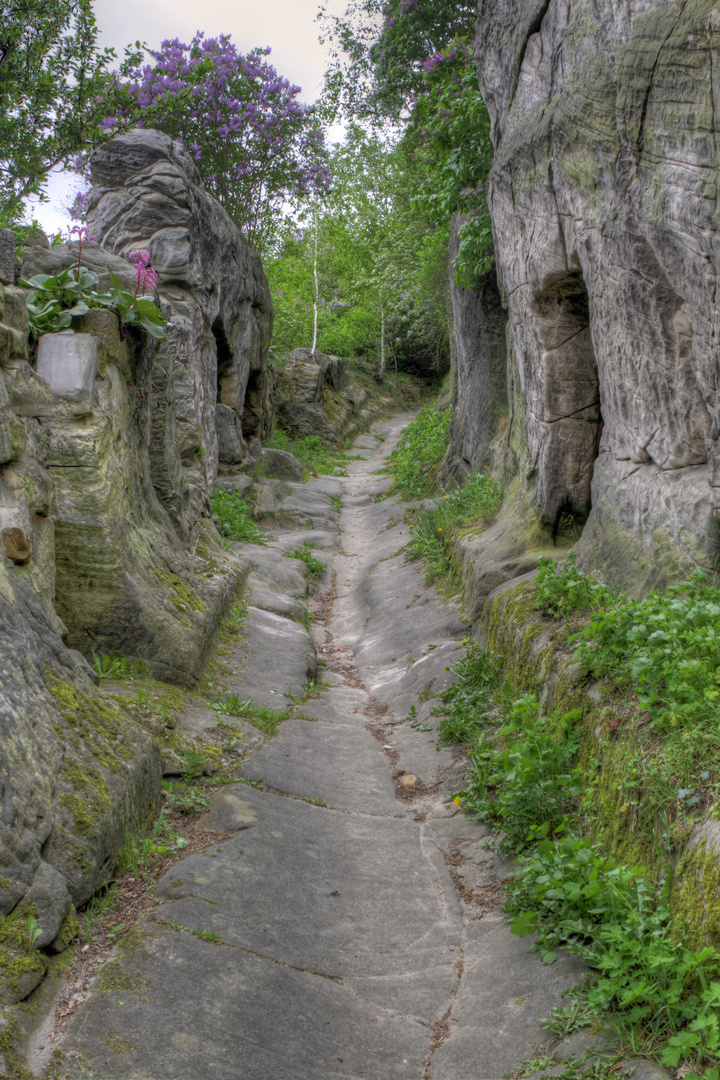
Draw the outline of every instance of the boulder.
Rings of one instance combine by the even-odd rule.
[[[294,351],[285,367],[278,374],[276,411],[278,422],[286,431],[295,436],[315,435],[327,442],[336,443],[342,442],[358,431],[361,425],[360,415],[368,399],[365,391],[350,380],[342,360],[338,357],[303,348]]]
[[[262,452],[261,465],[265,474],[280,480],[295,482],[301,481],[303,477],[303,467],[294,455],[286,451],[266,448]]]

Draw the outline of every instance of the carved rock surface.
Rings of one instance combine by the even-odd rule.
[[[525,442],[521,480],[540,525],[553,535],[572,518],[579,527],[588,522],[579,546],[586,567],[601,567],[608,581],[636,593],[679,579],[694,562],[712,567],[717,550],[716,516],[720,507],[717,284],[720,254],[717,213],[717,5],[710,1],[586,5],[580,0],[480,0],[476,52],[480,85],[490,113],[495,159],[488,187],[501,292],[510,317],[509,379],[519,385],[520,412],[512,402],[508,429],[521,424]]]

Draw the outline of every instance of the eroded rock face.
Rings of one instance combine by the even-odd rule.
[[[449,258],[450,266],[450,290],[453,319],[451,338],[451,387],[452,413],[450,425],[450,445],[441,469],[441,483],[446,486],[454,481],[461,483],[469,473],[487,466],[489,446],[507,409],[506,360],[506,336],[507,314],[502,305],[494,269],[487,275],[476,291],[457,285],[454,280],[453,265],[459,250],[459,231],[465,218],[456,214],[451,227]]]
[[[509,381],[518,380],[524,415],[511,412],[508,428],[523,424],[526,475],[519,479],[541,527],[554,534],[571,520],[586,528],[579,545],[586,567],[601,569],[608,581],[637,593],[679,579],[694,562],[710,567],[715,560],[720,502],[717,291],[718,258],[716,114],[717,6],[708,0],[697,0],[680,8],[668,2],[587,5],[577,0],[480,0],[477,42],[478,78],[491,115],[495,160],[489,185],[500,284],[510,320]]]
[[[279,372],[277,387],[277,416],[284,429],[294,436],[316,435],[328,442],[340,442],[359,430],[359,422],[367,403],[367,395],[363,389],[351,381],[340,358],[302,347],[292,352],[289,363]]]
[[[262,438],[271,433],[274,421],[271,396],[273,374],[266,361],[272,327],[272,303],[261,261],[219,203],[205,191],[194,163],[180,145],[157,131],[136,129],[120,136],[96,150],[90,167],[94,186],[89,201],[88,225],[103,249],[123,257],[138,249],[149,251],[151,263],[159,275],[158,290],[163,311],[170,323],[166,342],[158,346],[155,364],[174,385],[174,416],[183,483],[204,491],[215,475],[218,459],[215,407],[218,402],[241,416],[248,410],[253,417],[252,432]],[[179,519],[189,529],[193,524],[180,507]],[[174,466],[171,492],[178,488],[178,469]],[[197,499],[190,498],[190,506],[197,509]]]
[[[9,285],[0,288],[0,342],[6,342],[0,359],[0,717],[0,1004],[22,1000],[41,980],[48,964],[43,949],[59,951],[67,945],[71,904],[81,905],[105,880],[126,828],[138,828],[156,806],[160,789],[160,756],[152,736],[96,687],[63,641],[67,631],[55,609],[56,588],[70,564],[76,583],[83,580],[63,543],[63,529],[71,525],[78,533],[77,549],[87,561],[101,548],[88,542],[92,529],[88,524],[94,495],[91,486],[109,439],[94,439],[100,429],[89,401],[69,403],[53,397],[50,387],[29,365],[27,347],[27,315],[22,292]],[[26,927],[31,913],[43,931],[28,953]],[[70,455],[74,435],[76,455],[84,446],[89,461],[59,464],[60,454]],[[75,492],[75,508],[66,521],[62,508],[69,489]],[[108,408],[107,378],[98,380],[103,408]],[[62,473],[74,478],[68,488]]]

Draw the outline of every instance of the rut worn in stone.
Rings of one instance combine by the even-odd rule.
[[[312,636],[324,663],[325,691],[308,700],[246,759],[242,773],[261,787],[240,784],[218,791],[201,825],[232,836],[176,864],[157,885],[158,906],[103,971],[100,983],[71,1021],[63,1049],[78,1053],[92,1072],[119,1080],[413,1080],[500,1080],[547,1039],[537,1021],[560,1002],[560,993],[582,974],[579,964],[566,956],[548,969],[507,929],[497,901],[506,867],[495,858],[487,826],[470,821],[442,798],[460,786],[466,761],[454,751],[437,749],[430,696],[449,684],[465,630],[453,606],[422,586],[422,568],[405,562],[401,549],[409,537],[395,498],[376,503],[373,496],[388,486],[374,474],[409,417],[375,426],[386,441],[364,438],[366,460],[351,463],[344,481],[341,550],[329,494],[337,494],[337,480],[294,486],[290,497],[301,512],[315,506],[328,543],[334,579],[324,576]],[[309,582],[283,554],[287,534],[248,554],[254,563],[253,597],[263,594],[276,611],[251,608],[245,634],[224,663],[223,685],[264,704],[290,692],[311,650],[308,631],[277,608]]]

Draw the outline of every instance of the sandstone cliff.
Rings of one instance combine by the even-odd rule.
[[[208,495],[220,461],[241,462],[248,454],[242,434],[272,431],[271,375],[266,361],[273,311],[261,263],[225,212],[202,188],[193,163],[177,144],[153,131],[131,132],[106,145],[94,157],[91,226],[100,242],[85,246],[81,261],[99,274],[105,289],[111,271],[134,290],[134,270],[121,255],[146,248],[159,272],[158,300],[170,323],[166,342],[131,329],[123,334],[113,311],[92,308],[73,328],[90,336],[98,358],[89,383],[65,392],[49,368],[41,378],[28,351],[28,320],[24,292],[13,285],[6,264],[0,266],[0,913],[0,1002],[24,999],[41,979],[49,961],[45,949],[62,950],[73,933],[71,905],[83,904],[108,877],[122,841],[152,818],[160,794],[161,761],[154,737],[118,701],[97,688],[85,657],[114,650],[149,663],[154,676],[189,685],[196,679],[227,601],[248,574],[248,563],[224,550],[210,521]],[[76,259],[68,246],[28,248],[23,275],[59,272]],[[25,930],[28,915],[34,915],[43,933],[29,950]]]
[[[500,290],[509,321],[507,383],[510,412],[505,431],[492,450],[493,464],[507,481],[510,497],[496,528],[480,541],[467,543],[463,555],[468,584],[480,601],[501,577],[533,567],[537,550],[579,541],[580,561],[611,583],[636,594],[680,579],[693,564],[713,569],[718,553],[718,389],[717,44],[718,10],[712,1],[588,5],[581,0],[480,0],[476,54],[480,86],[490,111],[495,160],[488,186]],[[474,383],[458,366],[460,400]]]

